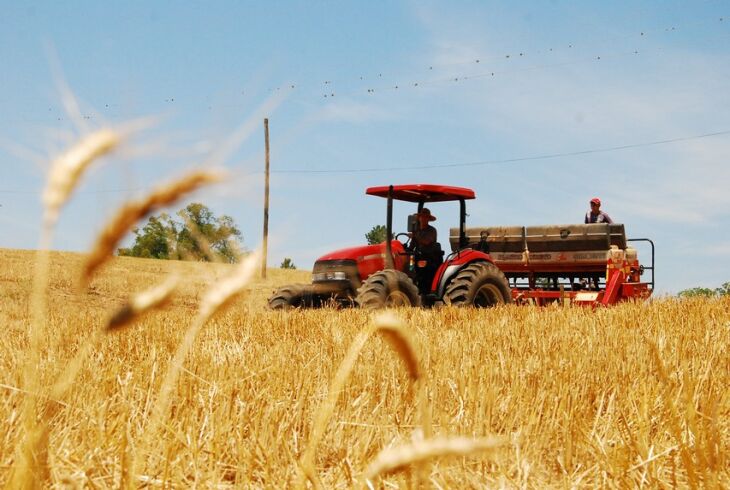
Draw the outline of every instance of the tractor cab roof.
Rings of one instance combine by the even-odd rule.
[[[396,185],[392,186],[392,199],[413,202],[436,202],[451,201],[465,199],[474,199],[475,195],[474,191],[467,188],[441,185],[427,184],[411,184],[407,185]],[[389,193],[390,186],[378,186],[365,189],[367,194],[387,198]]]

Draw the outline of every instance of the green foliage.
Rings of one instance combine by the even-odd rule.
[[[684,297],[710,297],[715,296],[715,292],[713,289],[700,287],[696,287],[694,288],[686,289],[679,292],[677,296]]]
[[[285,257],[280,266],[281,269],[289,269],[293,270],[297,268],[296,267],[291,258],[287,257]]]
[[[152,216],[144,226],[141,231],[136,227],[133,231],[136,237],[134,245],[130,248],[120,248],[118,252],[120,256],[129,256],[146,258],[169,259],[171,250],[170,244],[173,243],[177,234],[177,224],[165,212],[157,216]]]
[[[730,282],[725,282],[721,287],[714,289],[699,287],[692,288],[680,291],[678,294],[679,297],[708,297],[725,296],[730,295]]]
[[[385,226],[381,225],[375,225],[369,232],[365,234],[365,238],[367,239],[367,243],[370,245],[378,244],[386,241],[387,235],[387,231]]]
[[[236,262],[240,255],[240,244],[242,234],[231,217],[226,215],[216,217],[208,207],[200,203],[192,203],[176,213],[178,221],[165,213],[150,217],[142,230],[134,229],[135,241],[132,247],[118,249],[118,255],[148,258],[209,261],[215,258],[228,262]]]

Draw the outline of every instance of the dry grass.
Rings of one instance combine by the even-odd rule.
[[[605,310],[516,307],[482,311],[470,309],[406,310],[397,312],[413,341],[419,362],[404,370],[405,357],[394,356],[387,337],[375,336],[363,345],[349,378],[340,390],[313,460],[318,479],[327,489],[365,485],[362,475],[384,448],[401,448],[402,461],[449,453],[445,438],[500,436],[506,444],[488,453],[431,460],[424,483],[443,488],[524,487],[730,487],[730,394],[730,299],[679,301],[668,299],[646,304],[628,304]],[[51,392],[31,393],[23,390],[22,369],[28,347],[34,252],[0,249],[0,320],[5,329],[0,355],[0,485],[7,485],[24,435],[19,411],[26,397],[41,397],[54,408],[48,431],[49,484],[112,487],[139,485],[281,487],[297,482],[299,462],[312,437],[313,424],[339,367],[355,338],[375,324],[369,313],[357,310],[271,312],[264,309],[266,297],[276,284],[308,281],[306,272],[270,270],[268,281],[253,280],[227,310],[217,313],[204,325],[187,356],[170,395],[169,412],[155,439],[145,440],[166,371],[199,309],[207,287],[229,274],[232,265],[183,263],[115,257],[83,294],[76,293],[74,281],[82,270],[82,255],[51,253],[47,319],[38,362],[39,386],[50,387],[96,331],[104,327],[112,312],[126,303],[128,292],[145,290],[176,271],[184,277],[176,294],[162,310],[150,312],[129,327],[101,337],[81,366],[75,382],[60,399],[46,400]],[[434,437],[443,447],[420,445],[413,432],[423,423],[410,386],[414,373],[422,374]],[[412,482],[408,473],[395,473],[373,483],[387,488]],[[141,460],[135,471],[131,462],[133,454]]]

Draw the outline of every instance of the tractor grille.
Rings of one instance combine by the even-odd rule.
[[[353,290],[360,286],[360,281],[357,266],[355,260],[330,260],[326,261],[319,261],[314,264],[312,275],[312,279],[313,283],[347,282]]]

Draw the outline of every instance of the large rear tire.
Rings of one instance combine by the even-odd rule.
[[[284,286],[275,291],[273,295],[268,299],[269,308],[275,310],[283,310],[295,308],[309,308],[321,306],[321,298],[315,294],[312,284],[295,284]]]
[[[445,303],[457,306],[491,307],[512,302],[511,290],[505,276],[497,266],[487,262],[475,262],[460,270],[447,287],[444,296]]]
[[[412,280],[403,272],[391,269],[386,269],[375,273],[368,277],[357,292],[356,301],[357,305],[365,309],[379,309],[388,307],[421,306],[421,299],[418,289]]]

